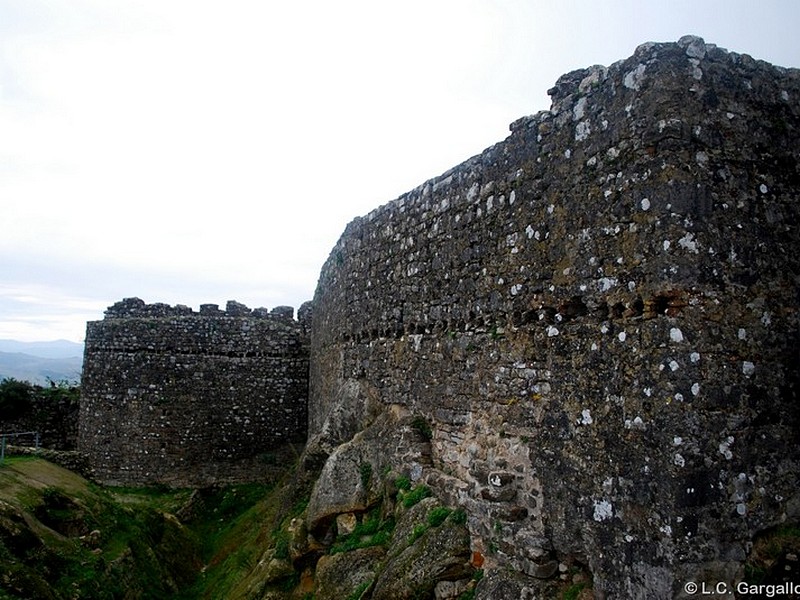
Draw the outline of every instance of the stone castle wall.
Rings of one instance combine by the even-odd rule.
[[[438,493],[467,508],[474,547],[491,564],[506,565],[535,577],[551,576],[561,564],[577,561],[591,567],[597,592],[612,598],[673,598],[687,581],[735,581],[755,535],[781,523],[800,521],[800,409],[798,405],[798,301],[800,196],[800,74],[687,37],[674,44],[643,44],[629,60],[568,73],[551,89],[552,109],[514,122],[506,140],[348,226],[323,268],[314,301],[308,434],[331,453],[389,406],[402,405],[429,421],[433,431],[431,465],[394,464],[427,481]]]
[[[39,433],[39,446],[55,450],[74,450],[77,445],[79,413],[79,402],[65,394],[58,394],[34,393],[30,399],[30,405],[24,413],[11,418],[6,415],[0,416],[0,432],[7,433]],[[9,443],[16,444],[35,445],[35,435],[24,435],[17,438],[9,438]]]
[[[78,448],[88,456],[98,481],[116,484],[166,484],[176,486],[198,486],[263,478],[290,444],[305,440],[308,379],[307,308],[302,308],[297,322],[290,307],[253,310],[231,301],[223,312],[215,305],[202,305],[199,314],[184,306],[148,305],[138,299],[127,299],[109,308],[103,321],[88,322],[85,349]]]

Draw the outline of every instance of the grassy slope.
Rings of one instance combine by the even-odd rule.
[[[252,575],[266,548],[272,545],[274,522],[283,508],[282,495],[267,485],[249,484],[199,491],[156,488],[103,488],[42,459],[27,457],[11,457],[0,468],[0,600],[24,598],[192,598],[245,598],[254,587],[262,589]]]
[[[120,598],[124,597],[170,598],[193,582],[201,566],[196,538],[176,520],[147,505],[126,505],[108,491],[92,484],[71,472],[38,458],[9,458],[0,469],[0,598]],[[184,492],[161,494],[158,500],[165,505],[178,505]]]

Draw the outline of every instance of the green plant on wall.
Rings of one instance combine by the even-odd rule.
[[[359,468],[360,478],[361,484],[364,489],[368,489],[370,481],[372,476],[373,468],[371,463],[367,462],[361,464]]]
[[[411,426],[422,435],[423,438],[428,441],[432,440],[433,436],[433,432],[431,426],[425,418],[421,416],[416,416],[412,421]]]
[[[424,498],[431,496],[431,491],[429,487],[421,484],[413,488],[402,495],[402,503],[405,508],[411,508]]]

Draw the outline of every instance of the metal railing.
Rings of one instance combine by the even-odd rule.
[[[13,439],[24,436],[33,436],[36,451],[38,451],[40,444],[40,433],[35,431],[33,432],[16,432],[0,433],[0,465],[2,465],[4,461],[6,452],[7,441],[8,437]]]

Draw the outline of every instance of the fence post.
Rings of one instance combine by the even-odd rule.
[[[0,464],[4,464],[5,450],[6,442],[6,438],[5,434],[3,434],[0,443]]]

